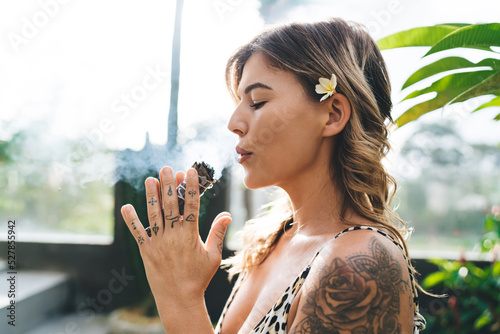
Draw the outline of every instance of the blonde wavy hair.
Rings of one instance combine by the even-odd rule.
[[[408,258],[408,251],[405,240],[411,231],[393,210],[391,204],[396,188],[396,181],[384,168],[382,160],[389,151],[388,128],[393,122],[391,115],[391,89],[384,60],[375,42],[361,25],[336,18],[327,21],[312,23],[295,23],[273,28],[260,34],[247,44],[237,49],[228,61],[226,69],[226,84],[234,99],[238,102],[237,92],[244,66],[249,57],[256,52],[264,54],[272,66],[292,73],[296,76],[311,100],[319,102],[319,95],[314,91],[320,77],[329,78],[333,72],[337,77],[337,92],[346,96],[351,105],[351,116],[343,131],[337,135],[330,161],[331,180],[344,196],[340,208],[342,222],[355,226],[344,217],[349,209],[372,222],[373,227],[383,228],[395,237],[402,245]],[[258,218],[248,221],[242,231],[244,247],[235,256],[224,261],[231,277],[244,271],[250,271],[265,260],[276,244],[293,214],[288,197],[284,196],[275,202]]]

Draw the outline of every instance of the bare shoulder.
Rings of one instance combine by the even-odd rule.
[[[349,232],[333,241],[323,250],[315,261],[301,291],[301,295],[290,333],[300,334],[305,333],[412,333],[413,309],[411,283],[407,265],[400,249],[387,237],[373,231],[360,230]]]

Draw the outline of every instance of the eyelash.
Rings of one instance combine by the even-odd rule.
[[[256,110],[262,107],[266,102],[265,100],[264,102],[254,103],[256,104],[251,104],[250,107]]]

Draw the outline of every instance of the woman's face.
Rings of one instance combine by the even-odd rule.
[[[245,185],[252,189],[275,185],[286,189],[287,185],[302,177],[315,168],[310,168],[319,163],[325,163],[319,157],[321,144],[323,139],[322,130],[325,115],[319,111],[321,104],[311,101],[295,76],[291,73],[271,67],[266,59],[261,53],[257,52],[248,59],[244,67],[238,90],[240,100],[228,124],[228,129],[239,136],[237,151],[239,155],[239,161],[245,169]]]

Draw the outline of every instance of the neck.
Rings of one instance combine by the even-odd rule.
[[[341,213],[344,196],[332,182],[329,173],[329,166],[324,164],[317,164],[315,168],[311,168],[302,175],[286,186],[281,186],[287,193],[290,199],[292,205],[293,219],[294,223],[292,231],[306,235],[316,235],[332,233],[340,230],[344,226],[341,222]]]

